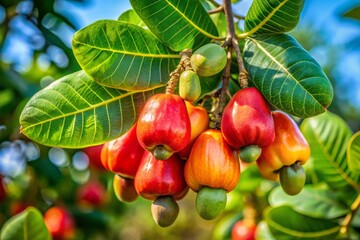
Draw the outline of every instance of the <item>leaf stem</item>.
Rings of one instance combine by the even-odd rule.
[[[183,72],[186,70],[191,70],[192,68],[190,63],[190,59],[192,52],[192,50],[190,49],[185,49],[184,51],[180,52],[181,59],[176,69],[170,73],[170,78],[167,84],[165,92],[168,94],[174,94],[175,90],[175,88],[179,80],[179,78],[182,72]]]
[[[360,207],[360,195],[359,193],[357,197],[355,200],[352,204],[351,206],[351,210],[345,217],[341,225],[342,225],[341,229],[340,230],[340,235],[345,235],[348,233],[350,226],[351,222],[355,216],[357,212]]]

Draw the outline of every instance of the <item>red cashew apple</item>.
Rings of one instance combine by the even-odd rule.
[[[87,207],[98,207],[102,205],[106,202],[106,190],[104,186],[99,182],[94,180],[91,180],[83,185],[82,185],[78,188],[76,193],[77,201],[80,206]]]
[[[172,94],[156,94],[149,98],[142,110],[139,117],[137,127],[137,136],[139,142],[144,148],[153,153],[156,159],[163,160],[168,159],[172,154],[181,150],[190,142],[191,129],[189,116],[184,101],[180,96]]]
[[[281,185],[284,191],[290,195],[294,195],[300,192],[305,183],[305,172],[301,165],[306,163],[310,156],[310,147],[300,130],[298,126],[292,118],[282,111],[276,111],[272,112],[275,125],[275,139],[271,145],[263,149],[261,155],[257,161],[257,165],[260,172],[265,178],[276,181],[280,180]]]
[[[151,153],[146,151],[141,162],[135,177],[135,188],[139,195],[149,200],[153,200],[152,209],[152,214],[155,221],[159,226],[164,227],[170,226],[177,218],[179,211],[179,207],[175,200],[183,198],[186,194],[188,190],[184,177],[183,171],[184,165],[184,161],[180,160],[176,154],[174,154],[165,161],[155,159],[155,158]]]
[[[50,208],[45,212],[44,217],[44,221],[48,229],[54,240],[59,240],[72,239],[70,238],[74,235],[75,227],[75,223],[73,217],[69,211],[63,207],[57,206],[55,206]]]
[[[196,202],[196,207],[200,216],[205,219],[212,219],[219,215],[225,207],[227,198],[226,193],[232,191],[236,186],[240,177],[240,165],[237,152],[229,146],[223,138],[220,130],[210,129],[203,132],[196,140],[193,146],[189,157],[185,166],[185,178],[188,185],[193,191],[198,192]]]
[[[222,116],[221,129],[223,136],[228,144],[234,148],[239,150],[241,147],[240,156],[241,160],[248,162],[255,161],[261,153],[261,148],[267,147],[273,142],[275,135],[274,124],[270,109],[267,102],[260,92],[255,87],[250,87],[239,90],[230,100],[225,108]]]
[[[83,149],[83,150],[87,155],[89,158],[89,165],[94,168],[100,170],[104,170],[104,167],[101,160],[101,153],[103,145],[102,143],[101,145],[91,146]]]
[[[146,151],[141,162],[137,172],[135,176],[135,187],[137,192],[143,197],[150,200],[155,200],[159,196],[165,196],[169,195],[174,197],[175,199],[179,199],[183,197],[187,187],[184,177],[184,161],[181,161],[176,155],[172,155],[170,158],[165,161],[157,160],[151,153]]]
[[[105,143],[101,153],[101,159],[102,163],[106,169],[111,171],[123,177],[128,178],[134,178],[144,152],[144,148],[140,145],[137,139],[136,128],[137,124],[135,124],[130,130],[123,135],[116,139],[109,142]]]
[[[7,194],[3,184],[3,178],[0,174],[0,202],[6,199]]]
[[[30,204],[25,202],[19,201],[12,201],[10,204],[10,206],[9,211],[11,216],[12,216],[16,215],[20,213],[30,206],[31,206]]]
[[[257,225],[256,224],[252,222],[249,222],[242,220],[238,221],[237,221],[232,228],[231,235],[231,240],[255,240],[255,235],[257,227]]]

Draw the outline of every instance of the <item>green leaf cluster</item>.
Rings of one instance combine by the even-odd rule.
[[[192,0],[188,1],[172,0],[163,0],[149,1],[131,0],[132,9],[121,14],[117,20],[101,20],[87,26],[74,34],[72,43],[73,51],[82,71],[63,77],[33,96],[25,107],[20,118],[23,134],[41,144],[69,148],[77,148],[104,143],[125,133],[136,121],[138,113],[146,99],[155,93],[163,91],[171,73],[177,66],[180,60],[179,52],[189,48],[194,50],[212,41],[224,41],[226,33],[226,19],[224,13],[218,13],[210,16],[207,11],[217,7],[214,2]],[[295,40],[285,33],[297,25],[304,1],[296,0],[280,0],[262,1],[254,0],[246,16],[244,31],[237,31],[240,47],[245,39],[244,54],[244,62],[249,75],[250,84],[258,88],[273,106],[298,117],[310,117],[323,112],[332,101],[333,93],[329,81],[319,65]],[[201,99],[208,93],[218,88],[221,78],[220,74],[213,77],[201,79]],[[236,79],[239,74],[236,64],[232,68],[232,78]]]

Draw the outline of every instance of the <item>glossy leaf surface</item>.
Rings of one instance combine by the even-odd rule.
[[[282,110],[290,114],[303,118],[317,115],[325,111],[332,101],[333,95],[333,90],[329,80],[324,73],[321,67],[311,55],[305,50],[301,46],[295,39],[288,35],[281,34],[279,35],[264,35],[248,39],[245,46],[244,55],[245,64],[250,76],[250,83],[260,90],[266,99],[277,108]]]
[[[0,238],[3,240],[15,240],[13,239],[22,240],[48,240],[52,239],[50,234],[44,222],[42,215],[40,211],[33,207],[30,207],[25,210],[19,214],[13,217],[6,222],[1,230]]]
[[[295,211],[289,206],[279,206],[281,207],[270,208],[265,214],[265,218],[271,232],[278,239],[286,240],[289,239],[322,239],[326,240],[331,239],[335,239],[335,236],[338,234],[340,227],[337,223],[333,221],[310,217],[299,213]]]
[[[347,185],[351,185],[354,189],[360,190],[360,174],[351,171],[347,163],[346,156],[346,149],[347,143],[352,135],[351,130],[344,120],[343,120],[338,116],[332,113],[328,112],[318,116],[304,120],[301,125],[301,129],[311,148],[311,157],[313,158],[315,171],[320,180],[324,181],[332,188],[337,189],[341,189]]]
[[[86,27],[74,34],[72,44],[74,53],[82,69],[97,82],[102,85],[127,90],[140,90],[149,89],[164,84],[168,81],[170,72],[174,70],[179,61],[179,55],[169,49],[156,38],[153,34],[141,27],[126,22],[110,20],[100,20]]]
[[[190,0],[186,1],[178,0],[157,0],[153,1],[135,0],[130,0],[131,5],[135,11],[153,33],[163,42],[168,46],[175,51],[181,51],[187,48],[195,49],[209,42],[213,38],[217,38],[217,30],[209,15],[198,0]]]
[[[245,21],[245,32],[249,32],[251,34],[279,33],[287,32],[293,29],[297,24],[299,20],[300,14],[303,8],[304,0],[270,0],[266,1],[260,0],[254,0],[246,16]]]
[[[348,143],[347,148],[347,161],[349,165],[349,168],[353,171],[360,173],[360,131],[359,131],[352,136]]]
[[[118,17],[118,21],[121,21],[131,23],[139,26],[144,27],[145,25],[140,18],[133,9],[130,9],[124,12]]]
[[[37,93],[29,101],[25,107],[20,117],[20,123],[22,127],[21,132],[28,137],[41,144],[60,147],[73,148],[79,148],[93,145],[97,145],[116,138],[126,132],[135,122],[146,100],[157,91],[163,88],[142,92],[128,92],[102,86],[93,81],[83,72],[79,71],[70,75],[65,76]]]
[[[340,217],[346,215],[350,211],[348,207],[337,201],[335,193],[327,189],[320,188],[316,188],[312,186],[305,186],[299,194],[295,196],[291,196],[287,194],[279,187],[275,188],[269,195],[269,202],[271,206],[275,207],[284,205],[288,205],[298,212],[315,218],[332,219]]]

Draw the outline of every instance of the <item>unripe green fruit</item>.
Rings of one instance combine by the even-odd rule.
[[[290,195],[295,195],[301,192],[305,184],[306,179],[306,175],[304,170],[302,166],[298,163],[294,163],[293,165],[289,166],[284,166],[281,168],[279,173],[280,177],[280,183],[284,191],[285,192]]]
[[[180,75],[179,84],[179,94],[183,99],[187,101],[192,102],[196,101],[200,96],[201,92],[201,89],[200,80],[198,76],[194,71],[190,70],[186,70]]]
[[[217,44],[210,43],[201,47],[195,51],[191,57],[190,62],[192,67],[196,73],[200,76],[211,76],[216,74],[223,70],[226,64],[227,60],[226,52],[222,47]]]
[[[172,225],[176,219],[179,213],[179,207],[178,205],[172,196],[164,196],[162,197],[158,197],[153,203],[151,207],[152,215],[154,220],[158,225],[162,227],[166,227]]]
[[[240,153],[240,159],[244,162],[249,163],[254,162],[258,159],[261,154],[261,148],[256,145],[251,145],[241,148]]]
[[[227,199],[227,195],[225,190],[221,188],[217,188],[203,187],[198,193],[196,199],[196,209],[198,213],[202,218],[207,220],[211,220],[217,217],[224,209],[226,205]]]

